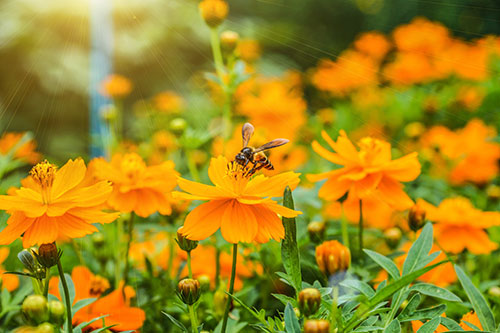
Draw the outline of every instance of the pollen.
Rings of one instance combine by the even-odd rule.
[[[94,276],[93,276],[90,282],[90,295],[93,296],[97,297],[103,294],[106,290],[110,288],[110,285],[107,279],[98,275]]]
[[[136,179],[147,167],[143,160],[138,154],[134,153],[130,153],[125,155],[121,163],[122,170],[126,176],[130,179]]]
[[[250,167],[245,167],[235,161],[230,161],[232,162],[227,163],[226,171],[226,175],[236,180],[245,178],[249,179],[252,175]]]
[[[47,188],[52,186],[55,176],[57,168],[56,166],[50,163],[45,159],[44,161],[37,164],[33,167],[29,173],[32,178],[43,188]]]

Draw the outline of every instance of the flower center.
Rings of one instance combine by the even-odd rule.
[[[37,164],[31,169],[29,173],[32,178],[36,183],[40,185],[42,192],[42,200],[44,204],[48,203],[50,199],[50,189],[53,184],[56,173],[57,167],[45,160]]]
[[[91,279],[90,286],[90,295],[93,296],[98,297],[102,294],[108,289],[110,288],[110,285],[107,279],[98,275],[96,275]]]
[[[248,179],[254,174],[252,173],[251,172],[252,168],[248,167],[249,166],[245,167],[235,161],[232,161],[227,164],[226,169],[226,175],[235,180],[244,179]]]
[[[125,175],[130,179],[136,179],[146,168],[146,164],[138,154],[134,153],[130,153],[125,155],[121,163],[121,168]]]
[[[374,162],[378,156],[382,153],[383,148],[383,144],[380,140],[369,137],[366,137],[361,139],[358,143],[360,149],[359,154],[360,158],[368,165]]]

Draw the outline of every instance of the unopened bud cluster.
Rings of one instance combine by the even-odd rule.
[[[66,311],[64,305],[60,301],[56,300],[48,301],[43,295],[31,295],[26,298],[22,304],[22,311],[29,324],[34,325],[38,325],[37,330],[41,326],[48,330],[46,332],[52,332],[47,328],[52,327],[60,327],[63,323],[66,315]]]
[[[308,317],[315,314],[319,310],[321,303],[321,294],[318,289],[312,288],[306,288],[299,293],[298,300],[299,309],[304,316]]]

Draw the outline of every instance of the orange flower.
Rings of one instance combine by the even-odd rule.
[[[275,137],[283,137],[293,140],[297,137],[299,130],[306,122],[306,104],[303,98],[300,84],[296,83],[297,77],[296,73],[290,73],[283,79],[266,79],[250,80],[238,89],[236,96],[238,101],[237,110],[240,114],[245,115],[252,124],[257,128],[261,128],[265,129]]]
[[[2,274],[6,271],[5,270],[1,265],[0,268],[0,277],[1,287],[6,289],[10,292],[18,288],[19,284],[19,279],[17,275],[11,274]],[[9,248],[5,247],[1,247],[3,248],[0,248],[0,265],[6,260],[9,254]]]
[[[378,83],[377,75],[378,71],[378,62],[371,57],[358,51],[348,50],[340,55],[336,62],[328,59],[322,60],[319,64],[317,70],[313,73],[312,82],[318,89],[329,92],[337,96],[344,96],[355,90],[363,87],[377,85]]]
[[[208,200],[209,202],[201,204],[188,214],[181,232],[186,238],[194,240],[202,240],[213,234],[220,228],[223,237],[230,243],[244,242],[249,243],[255,241],[261,243],[267,242],[271,238],[278,241],[284,237],[284,229],[282,223],[277,214],[287,217],[294,217],[302,213],[281,206],[270,198],[281,196],[286,186],[295,188],[299,182],[298,174],[291,172],[287,172],[270,177],[259,175],[250,179],[247,174],[247,170],[243,170],[240,165],[233,162],[229,163],[225,157],[220,156],[216,158],[212,158],[208,172],[210,179],[215,186],[210,186],[179,178],[178,183],[180,188],[189,193],[176,193],[179,198],[198,200]]]
[[[472,119],[465,127],[454,132],[443,126],[436,126],[430,129],[421,139],[421,144],[427,151],[428,156],[434,164],[447,166],[447,161],[452,170],[447,174],[451,183],[458,185],[468,181],[480,184],[485,183],[493,179],[499,171],[498,162],[500,158],[500,144],[491,141],[497,134],[494,126],[486,126],[480,119]],[[431,170],[435,173],[441,171],[442,168],[435,168],[439,170]],[[434,148],[440,148],[436,154]]]
[[[158,165],[148,166],[138,154],[134,153],[112,155],[111,162],[107,162],[103,158],[99,158],[92,161],[95,167],[95,174],[98,179],[110,180],[113,184],[113,190],[108,202],[111,207],[122,212],[133,212],[142,217],[147,217],[157,211],[161,214],[168,215],[171,213],[171,201],[172,203],[171,191],[176,187],[176,178],[178,174],[174,169],[174,163],[171,161],[164,162]]]
[[[180,96],[175,93],[171,91],[165,91],[158,94],[154,97],[154,104],[158,110],[167,113],[177,113],[183,108],[184,104],[184,100]]]
[[[418,200],[417,204],[426,211],[426,215],[429,220],[436,222],[435,227],[435,237],[437,241],[444,250],[451,253],[461,253],[464,249],[468,249],[471,253],[478,254],[486,254],[498,248],[498,244],[490,240],[484,229],[493,226],[500,225],[500,213],[496,212],[484,212],[474,208],[468,199],[461,197],[444,199],[437,208],[422,199]]]
[[[11,194],[0,196],[0,209],[5,210],[11,215],[7,222],[7,226],[0,233],[0,244],[9,244],[23,234],[23,246],[27,247],[37,244],[51,243],[61,238],[79,238],[98,230],[92,223],[109,223],[115,220],[119,214],[102,212],[101,206],[108,198],[112,190],[111,185],[106,181],[91,183],[85,164],[80,157],[74,161],[70,160],[59,170],[53,165],[46,161],[40,163],[33,167],[29,177],[22,182],[22,188],[8,192]]]
[[[463,315],[461,319],[460,325],[463,329],[467,331],[470,330],[475,330],[475,328],[469,326],[467,323],[469,323],[475,326],[481,330],[483,330],[482,326],[479,319],[477,315],[474,311],[472,311]]]
[[[13,148],[17,149],[13,152],[13,157],[27,163],[33,164],[37,163],[40,159],[40,154],[35,151],[36,147],[36,143],[31,139],[22,144],[17,146],[26,134],[27,133],[18,133],[8,132],[4,133],[0,139],[0,154],[4,155],[8,154]]]
[[[100,93],[106,96],[117,98],[124,97],[130,93],[132,89],[132,85],[131,81],[127,78],[123,76],[116,74],[112,74],[107,77],[101,84]]]
[[[319,196],[325,200],[332,201],[339,199],[348,191],[350,199],[362,199],[368,196],[372,195],[385,202],[395,209],[402,210],[406,209],[413,205],[413,202],[403,190],[400,182],[413,181],[420,173],[420,165],[415,152],[395,160],[391,160],[391,145],[387,142],[369,137],[362,138],[358,144],[359,152],[342,129],[336,143],[323,131],[322,136],[335,152],[331,152],[324,148],[315,140],[312,145],[313,150],[321,156],[331,162],[344,167],[316,175],[308,175],[309,181],[318,181],[324,179],[328,179],[319,192]]]
[[[93,274],[89,269],[83,266],[78,266],[73,268],[71,276],[75,287],[75,295],[74,304],[80,300],[90,298],[98,298],[95,302],[81,309],[73,315],[73,325],[77,325],[83,322],[88,322],[93,319],[102,316],[107,316],[102,320],[97,320],[89,326],[93,329],[98,329],[108,325],[117,325],[112,328],[113,331],[121,331],[136,330],[142,327],[145,317],[145,313],[142,309],[135,307],[130,307],[130,299],[135,297],[135,292],[131,286],[123,287],[123,282],[120,283],[120,287],[103,297],[100,296],[111,287],[106,278]],[[51,277],[49,285],[49,292],[57,297],[61,299],[58,287],[59,277]]]
[[[376,32],[368,32],[362,34],[354,43],[355,48],[376,60],[380,60],[387,54],[391,47],[390,43],[386,37],[380,33]]]

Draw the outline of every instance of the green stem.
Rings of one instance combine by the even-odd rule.
[[[190,319],[192,328],[192,332],[194,333],[198,333],[198,326],[197,321],[196,314],[194,310],[194,306],[192,305],[190,305],[188,306]]]
[[[123,277],[124,282],[124,286],[126,286],[128,282],[129,272],[130,266],[129,253],[132,240],[133,236],[134,220],[134,216],[136,215],[132,211],[128,222],[128,237],[126,250],[125,257],[125,265]]]
[[[81,253],[80,248],[79,250],[78,245],[73,238],[70,242],[71,244],[73,249],[79,261],[80,265],[85,266],[85,262]]]
[[[332,291],[333,297],[331,313],[331,318],[332,328],[338,326],[337,320],[338,312],[338,307],[337,309],[339,291],[337,286],[333,285],[335,286],[332,286]]]
[[[190,279],[192,279],[193,278],[191,264],[191,251],[188,251],[187,254],[187,258],[188,274]]]
[[[123,231],[123,219],[119,218],[116,223],[114,223],[116,229],[115,252],[115,263],[114,261],[115,269],[115,288],[118,288],[119,281],[120,281],[121,272],[122,250],[121,248]]]
[[[220,83],[224,84],[224,76],[223,78],[224,66],[223,59],[220,45],[220,41],[218,33],[217,28],[211,28],[210,31],[210,38],[212,51],[215,65],[216,72],[219,78],[222,82]]]
[[[69,294],[69,290],[64,273],[61,262],[59,257],[57,264],[57,265],[61,282],[63,287],[67,316],[67,327],[68,333],[72,333],[73,332],[72,321],[72,313],[71,302]]]
[[[169,254],[167,266],[167,275],[169,280],[171,280],[173,279],[172,274],[173,268],[172,270],[174,255],[173,256],[174,248],[174,241],[172,236],[169,232]]]
[[[363,214],[362,205],[362,201],[360,198],[359,203],[359,224],[358,228],[359,236],[358,234],[359,240],[359,257],[361,261],[363,257]]]
[[[341,229],[343,242],[344,246],[348,248],[352,251],[350,248],[349,236],[348,231],[348,222],[345,216],[344,211],[343,204],[341,207]]]
[[[48,295],[49,286],[50,276],[50,268],[47,268],[46,273],[44,288],[43,294],[47,299]]]
[[[215,266],[216,264],[215,271],[215,290],[218,290],[219,285],[220,281],[220,250],[217,246],[216,251],[216,255]]]
[[[223,323],[221,331],[221,333],[225,333],[226,331],[227,324],[228,318],[231,302],[231,297],[234,291],[234,284],[236,272],[237,256],[238,247],[238,243],[233,244],[233,253],[232,268],[230,281],[229,292],[230,295],[227,300],[225,311],[223,319]]]

